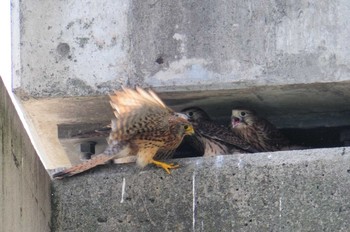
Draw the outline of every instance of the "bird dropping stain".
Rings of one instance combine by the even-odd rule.
[[[223,164],[223,159],[224,159],[222,155],[218,155],[220,156],[216,156],[215,162],[215,166],[218,168],[221,168]]]
[[[126,182],[125,178],[123,178],[122,187],[122,192],[121,199],[120,203],[124,203],[125,189]]]
[[[196,215],[196,198],[195,183],[196,179],[195,181],[195,173],[193,173],[192,178],[192,186],[193,200],[192,205],[193,215],[193,219],[192,224],[193,232],[195,231]]]

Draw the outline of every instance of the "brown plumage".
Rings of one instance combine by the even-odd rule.
[[[258,116],[255,111],[244,109],[232,109],[231,124],[230,126],[233,132],[252,145],[256,149],[259,151],[275,151],[282,150],[289,146],[289,142],[287,138],[272,124],[264,118]]]
[[[115,91],[115,94],[110,96],[110,102],[117,120],[112,120],[112,130],[108,139],[108,146],[104,152],[83,163],[55,174],[54,177],[59,178],[76,174],[89,169],[95,166],[104,164],[110,160],[127,156],[133,155],[137,156],[136,162],[141,168],[149,164],[154,164],[162,168],[170,174],[170,169],[179,167],[175,165],[162,162],[153,159],[157,152],[166,153],[170,153],[178,147],[185,135],[192,135],[194,132],[192,125],[185,118],[182,114],[176,113],[166,106],[156,94],[150,90],[146,91],[140,88],[136,88],[136,90],[126,88],[120,91]]]
[[[196,133],[193,137],[187,138],[194,148],[205,156],[212,156],[228,154],[237,153],[243,153],[252,152],[256,151],[250,146],[250,144],[240,138],[233,133],[227,128],[212,121],[208,115],[205,111],[198,107],[191,107],[181,110],[188,118],[188,119],[193,125],[195,129]]]

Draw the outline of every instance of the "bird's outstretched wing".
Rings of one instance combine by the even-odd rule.
[[[103,165],[110,160],[128,156],[137,156],[136,162],[141,168],[151,163],[162,168],[170,174],[170,169],[177,168],[177,165],[167,164],[153,159],[156,154],[159,150],[166,153],[175,149],[181,142],[185,135],[190,135],[194,133],[192,125],[186,120],[166,106],[156,94],[150,90],[146,91],[140,88],[132,89],[125,88],[120,91],[115,91],[114,95],[110,95],[110,103],[114,111],[116,119],[112,120],[111,127],[111,132],[108,139],[108,145],[104,152],[98,155],[92,159],[58,173],[54,174],[54,178],[61,178],[79,173],[99,165]]]
[[[166,117],[172,114],[177,114],[166,106],[162,100],[151,90],[147,91],[137,87],[136,90],[124,88],[120,91],[115,91],[113,95],[110,95],[110,103],[118,120],[117,124],[118,131],[126,137],[129,133],[131,137],[133,134],[139,132],[134,128],[139,127],[144,129],[153,130],[154,127],[158,128],[163,126]],[[111,124],[101,128],[82,133],[72,136],[78,138],[107,137],[111,131]],[[143,122],[147,121],[147,125]],[[133,124],[137,121],[137,125]]]
[[[136,134],[142,134],[155,131],[163,128],[167,128],[167,118],[174,112],[165,105],[157,95],[150,90],[146,91],[140,88],[136,88],[136,90],[126,88],[121,91],[116,91],[114,95],[110,95],[110,103],[114,111],[114,113],[117,119],[117,135],[116,139],[123,140],[129,139]]]

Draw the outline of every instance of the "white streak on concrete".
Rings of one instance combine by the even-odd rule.
[[[165,82],[168,84],[172,82],[176,82],[176,85],[182,85],[194,84],[198,84],[199,81],[205,83],[213,83],[219,81],[213,77],[208,77],[208,71],[206,67],[210,62],[204,59],[194,58],[187,58],[183,56],[178,60],[174,61],[170,63],[168,68],[164,70],[162,69],[152,76],[150,76],[145,79],[145,83],[154,85],[152,87],[159,86],[163,86]]]
[[[202,164],[203,160],[204,159],[196,159],[195,163],[196,165],[197,166]]]
[[[223,163],[223,156],[221,155],[217,156],[216,155],[215,162],[215,166],[219,168],[222,167]]]
[[[193,184],[192,189],[193,197],[193,201],[192,205],[193,209],[193,219],[192,224],[193,232],[195,231],[196,214],[196,199],[195,184],[195,173],[193,173],[192,180]]]
[[[280,220],[282,216],[282,212],[283,206],[282,205],[284,193],[283,194],[283,190],[279,198],[279,216]],[[282,180],[281,185],[281,189],[283,189],[284,182]]]
[[[123,178],[122,189],[122,194],[120,203],[123,203],[124,202],[125,188],[126,182],[125,178]]]
[[[239,158],[238,163],[238,168],[241,169],[243,165],[242,164],[242,160],[243,159]]]
[[[282,229],[282,216],[283,202],[284,192],[283,190],[284,186],[284,182],[282,181],[280,185],[280,189],[282,190],[279,197],[279,229],[280,227],[279,231],[283,230]]]
[[[186,43],[185,45],[187,38],[186,40],[186,36],[178,33],[176,33],[173,35],[173,39],[178,40],[176,41],[181,41],[180,48],[180,53],[183,55],[185,55],[186,51]]]
[[[279,200],[279,213],[280,211],[279,216],[281,219],[282,213],[282,197],[280,197]]]
[[[177,33],[176,32],[173,36],[173,39],[178,40],[184,40],[185,38],[185,36],[181,34]]]

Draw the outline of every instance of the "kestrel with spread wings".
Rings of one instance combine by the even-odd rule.
[[[184,115],[175,112],[165,105],[161,99],[151,90],[146,91],[140,88],[133,89],[125,88],[123,90],[117,91],[112,95],[110,95],[110,102],[117,120],[112,120],[111,128],[112,130],[109,136],[108,145],[104,152],[83,163],[64,170],[53,175],[54,178],[61,178],[74,175],[82,172],[98,165],[102,165],[113,159],[129,156],[136,156],[136,162],[140,167],[144,167],[149,164],[153,164],[162,168],[169,174],[170,170],[179,166],[155,160],[154,157],[157,153],[170,153],[179,146],[185,135],[190,135],[194,134],[194,130],[190,122],[186,120]]]

